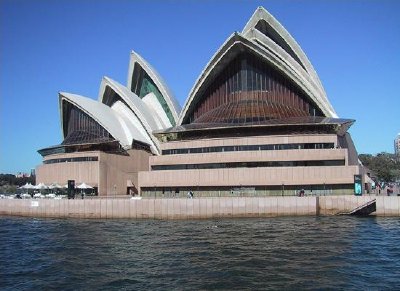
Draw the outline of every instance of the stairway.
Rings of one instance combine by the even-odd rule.
[[[366,216],[376,211],[376,199],[374,199],[370,201],[348,212],[342,212],[336,214],[338,215],[347,215],[362,216]]]

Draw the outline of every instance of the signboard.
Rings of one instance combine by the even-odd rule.
[[[362,195],[362,176],[360,175],[354,175],[354,194],[357,195]]]
[[[68,199],[74,199],[75,197],[75,180],[68,180]]]

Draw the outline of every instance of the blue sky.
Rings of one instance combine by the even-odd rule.
[[[400,131],[400,99],[398,86],[400,82],[400,1],[376,0],[346,1],[342,0],[330,1],[244,1],[159,1],[91,0],[0,0],[0,173],[28,172],[41,162],[41,156],[37,153],[38,149],[61,143],[62,139],[60,125],[58,103],[58,91],[65,91],[97,99],[101,78],[106,75],[121,83],[126,84],[130,50],[136,50],[162,75],[182,105],[199,74],[214,53],[233,31],[240,31],[258,6],[263,6],[279,20],[303,48],[320,77],[330,100],[340,117],[356,119],[356,122],[350,130],[359,153],[393,152],[393,140]]]

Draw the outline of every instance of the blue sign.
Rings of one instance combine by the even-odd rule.
[[[354,175],[354,194],[357,195],[362,195],[362,176],[360,175]]]

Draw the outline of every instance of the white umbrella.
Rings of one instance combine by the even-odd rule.
[[[63,188],[62,186],[56,183],[53,183],[47,187],[55,192],[53,193],[57,194],[57,189],[59,189]],[[50,194],[53,195],[54,195],[54,194]]]
[[[20,189],[32,189],[36,187],[30,183],[26,183],[26,184],[20,187]]]
[[[83,182],[83,183],[77,186],[76,188],[81,189],[81,192],[82,198],[83,200],[83,196],[86,189],[92,189],[94,188],[90,186]]]
[[[64,188],[62,186],[56,183],[53,183],[47,188],[52,189],[59,189]]]
[[[92,186],[86,184],[86,183],[83,182],[82,184],[77,186],[76,188],[81,189],[93,189],[93,187],[90,187]]]
[[[20,189],[26,189],[28,194],[29,194],[29,189],[33,189],[36,187],[30,183],[26,183],[26,184],[20,187]]]
[[[34,188],[39,190],[44,189],[48,189],[48,185],[47,187],[44,183],[39,183],[38,185],[34,186]]]

